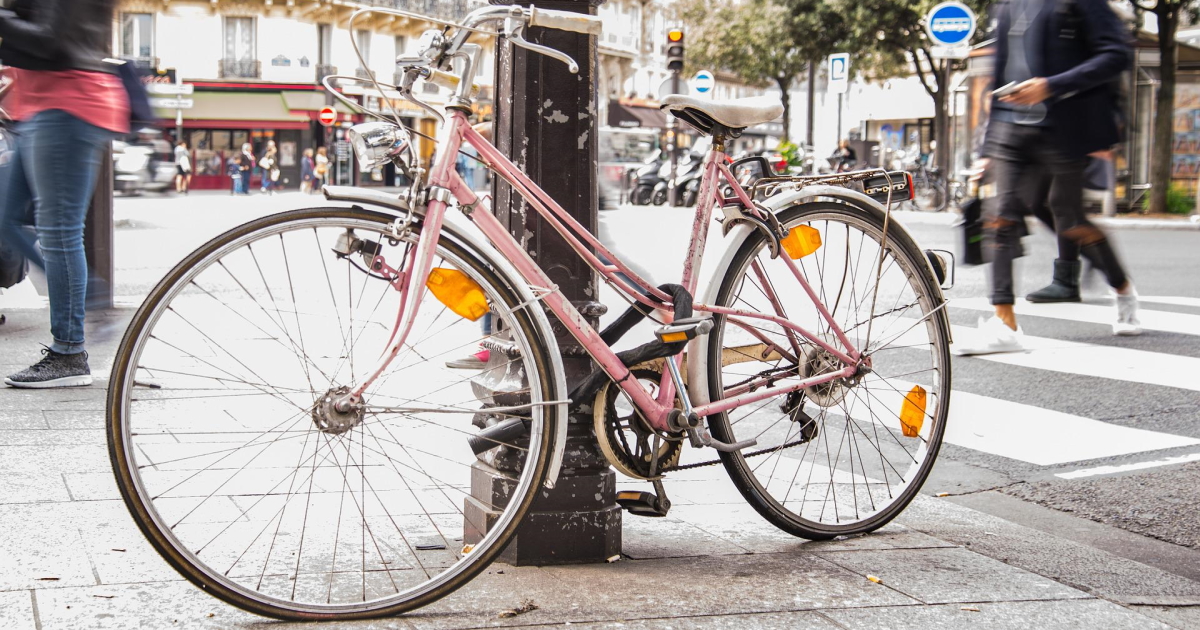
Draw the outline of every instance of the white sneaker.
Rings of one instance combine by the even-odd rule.
[[[959,356],[968,356],[1021,351],[1025,350],[1023,342],[1023,331],[1019,328],[1015,332],[996,315],[986,320],[979,318],[978,331],[964,342],[955,343],[951,350],[953,354]]]
[[[1138,297],[1135,289],[1131,285],[1129,294],[1123,295],[1119,293],[1115,294],[1117,310],[1117,319],[1113,326],[1113,334],[1120,336],[1133,336],[1140,335],[1142,331],[1137,315],[1138,307]]]

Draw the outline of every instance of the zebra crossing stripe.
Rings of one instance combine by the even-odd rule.
[[[957,388],[952,391],[944,440],[950,444],[1037,465],[1046,466],[1188,446],[1200,445],[1200,439],[1121,426],[1089,418],[1002,399],[965,392]],[[889,386],[871,388],[871,396],[877,413],[872,414],[861,405],[849,404],[850,416],[880,423],[897,420],[894,412],[900,409],[903,394],[912,384],[889,378]],[[893,410],[893,415],[877,411],[884,408]]]
[[[1115,306],[1094,304],[1070,303],[1032,304],[1023,299],[1018,299],[1015,308],[1018,318],[1022,316],[1041,317],[1097,324],[1111,325],[1115,320]],[[1200,335],[1200,315],[1195,315],[1147,309],[1143,303],[1138,315],[1143,329],[1156,331],[1190,335]],[[950,300],[950,307],[982,311],[992,311],[993,307],[986,298],[959,298]],[[1193,305],[1185,303],[1190,298],[1144,298],[1144,303],[1150,303],[1156,300],[1160,303],[1168,304]]]

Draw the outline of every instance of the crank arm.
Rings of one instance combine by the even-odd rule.
[[[693,428],[687,430],[691,444],[695,447],[710,447],[721,452],[725,452],[729,453],[736,452],[749,447],[757,445],[757,439],[750,439],[732,443],[726,443],[717,439],[712,437],[706,429],[700,428]]]

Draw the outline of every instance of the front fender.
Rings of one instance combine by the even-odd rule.
[[[406,200],[396,195],[375,190],[346,186],[324,186],[323,191],[327,200],[369,205],[400,218],[411,215],[423,219],[425,211],[424,205],[411,210]],[[508,260],[502,257],[482,235],[475,233],[472,227],[450,219],[458,213],[447,213],[447,220],[443,222],[442,238],[448,237],[460,244],[479,253],[484,260],[499,271],[501,275],[517,280],[522,277]],[[561,354],[544,309],[531,307],[530,312],[541,335],[540,342],[544,344],[551,359],[554,379],[557,389],[564,397],[567,391]],[[544,485],[548,489],[554,488],[561,469],[566,442],[568,423],[568,403],[557,404],[558,417],[547,477]],[[518,280],[513,288],[519,294],[522,303],[534,304],[539,301],[527,283]]]

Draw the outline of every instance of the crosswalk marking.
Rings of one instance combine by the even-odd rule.
[[[1018,299],[1015,308],[1018,316],[1031,316],[1090,323],[1110,325],[1115,321],[1115,306],[1079,303],[1032,304],[1023,299]],[[1143,328],[1149,330],[1191,335],[1200,335],[1200,315],[1195,315],[1147,309],[1144,304],[1139,311],[1139,319]],[[950,307],[982,311],[992,311],[993,307],[987,298],[961,298],[950,300]],[[1151,302],[1147,297],[1144,302]]]
[[[1200,439],[1120,426],[1101,421],[1026,404],[971,393],[954,388],[950,397],[950,408],[944,440],[950,444],[1041,466],[1057,465],[1100,458],[1189,446],[1200,445]],[[900,409],[903,393],[913,384],[895,379],[888,379],[889,387],[877,387],[869,391],[880,408],[892,410],[894,415],[857,408],[852,401],[847,403],[849,412],[854,417],[877,422],[895,419],[895,411]]]
[[[945,438],[949,443],[996,455],[1044,466],[1200,444],[1200,440],[1186,437],[1120,426],[1075,415],[956,390],[951,393],[951,409]]]
[[[1196,358],[1134,349],[1092,344],[1025,335],[1024,340],[1027,351],[976,356],[971,358],[1024,367],[1087,376],[1200,391],[1200,358]],[[969,344],[979,334],[975,327],[952,325],[952,331],[955,342]],[[891,343],[897,346],[926,342],[924,330],[914,328]],[[904,329],[916,322],[916,318],[898,318],[891,328]]]
[[[1180,306],[1200,308],[1200,298],[1172,296],[1140,296],[1139,298],[1142,302]]]
[[[1026,352],[1007,353],[978,356],[974,358],[1017,366],[1102,378],[1200,391],[1200,358],[1196,358],[1120,347],[1105,346],[1025,335]],[[974,327],[952,326],[955,342],[968,342],[978,332]]]
[[[1200,453],[1192,453],[1185,455],[1165,458],[1149,461],[1113,466],[1101,466],[1056,474],[1057,477],[1065,479],[1073,479],[1112,474],[1187,463],[1200,460]]]
[[[1103,421],[968,392],[958,385],[954,386],[945,441],[958,446],[1042,466],[1061,465],[1073,462],[1199,445],[1200,439],[1120,426]],[[1027,352],[986,355],[973,358],[1015,366],[1200,392],[1200,358],[1026,335]],[[1085,305],[1083,309],[1052,309],[1049,315],[1042,305],[1026,305],[1026,314],[1078,320],[1095,320],[1100,312],[1111,314],[1112,307]],[[1157,316],[1179,315],[1143,309],[1142,313],[1159,326],[1178,329],[1192,317],[1198,329],[1187,333],[1200,335],[1200,316],[1187,316],[1173,322]],[[972,310],[991,309],[986,300],[951,300],[951,307]],[[955,342],[969,342],[978,331],[972,326],[952,326]],[[917,327],[892,343],[899,345],[924,341],[924,332]],[[1118,472],[1125,468],[1100,467],[1083,472],[1065,473],[1082,476]],[[917,320],[903,318],[890,327],[903,330]],[[1152,466],[1169,465],[1185,461],[1170,458],[1157,460]],[[1186,304],[1188,298],[1160,299],[1159,303]],[[899,395],[892,405],[898,408]]]

